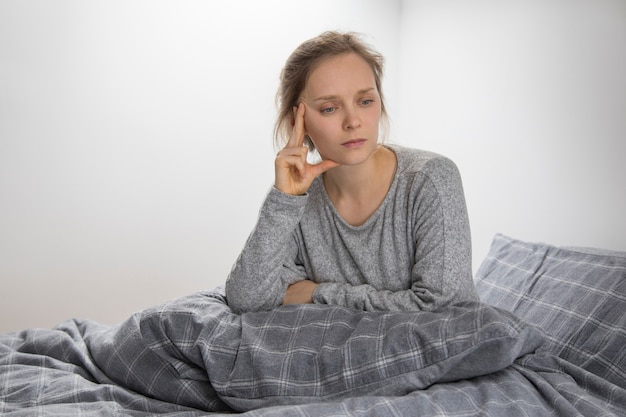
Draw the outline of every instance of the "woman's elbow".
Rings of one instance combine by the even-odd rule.
[[[247,312],[251,312],[269,310],[281,304],[281,300],[276,300],[270,296],[271,292],[266,292],[258,288],[245,288],[237,284],[232,280],[228,279],[226,283],[225,288],[225,293],[227,302],[232,311],[237,314],[241,314]]]

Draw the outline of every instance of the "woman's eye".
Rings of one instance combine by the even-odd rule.
[[[326,107],[320,110],[322,111],[320,112],[324,113],[329,114],[334,112],[336,108],[334,107]]]
[[[373,101],[373,99],[365,99],[361,101],[361,105],[362,105],[366,106],[371,104]]]

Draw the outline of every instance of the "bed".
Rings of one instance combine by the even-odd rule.
[[[190,295],[136,313],[117,326],[106,326],[92,321],[73,319],[50,329],[30,329],[0,336],[0,414],[4,416],[91,416],[102,415],[215,416],[236,414],[246,416],[564,416],[626,416],[626,253],[584,248],[561,248],[546,244],[526,242],[498,234],[474,278],[482,302],[463,302],[435,312],[366,313],[333,306],[285,306],[266,312],[235,315],[229,309],[222,288]]]

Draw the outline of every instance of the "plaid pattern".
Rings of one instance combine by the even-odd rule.
[[[403,395],[442,380],[454,380],[473,377],[506,368],[518,357],[535,349],[543,340],[540,333],[511,314],[480,303],[458,305],[439,312],[366,313],[345,308],[314,305],[287,306],[269,311],[239,315],[232,314],[221,295],[195,294],[142,312],[109,332],[87,333],[84,338],[94,360],[107,376],[117,383],[145,395],[192,407],[210,410],[225,409],[220,399],[236,410],[242,411],[269,406],[324,401],[364,395]]]
[[[365,313],[338,307],[312,306],[290,306],[266,312],[238,316],[231,313],[220,292],[196,294],[140,312],[115,328],[84,321],[70,321],[52,330],[30,330],[17,334],[0,335],[0,413],[4,416],[154,415],[187,417],[209,415],[227,415],[227,404],[240,410],[253,409],[243,416],[426,416],[468,416],[481,415],[506,416],[585,415],[596,417],[626,414],[626,396],[622,390],[583,370],[552,358],[528,354],[510,365],[515,358],[535,348],[541,340],[535,330],[510,314],[480,303],[469,303],[432,313]]]
[[[488,255],[477,272],[476,285],[483,301],[513,312],[524,320],[539,326],[545,331],[548,341],[541,350],[556,355],[626,389],[626,253],[578,250],[558,248],[550,245],[524,242],[501,235],[496,235]]]
[[[244,314],[242,318],[242,335],[234,368],[227,378],[212,381],[223,398],[236,399],[236,403],[245,402],[247,408],[279,404],[299,403],[368,395],[404,395],[440,381],[464,379],[493,372],[509,366],[517,357],[532,351],[543,342],[541,333],[508,313],[477,303],[464,303],[436,312],[406,312],[380,313],[362,312],[344,308],[313,305],[285,307],[262,313]]]

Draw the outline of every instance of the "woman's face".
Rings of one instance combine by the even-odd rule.
[[[325,59],[312,71],[305,87],[302,98],[306,106],[304,118],[305,129],[322,158],[330,159],[343,165],[354,165],[365,161],[377,148],[379,124],[381,116],[381,99],[377,89],[373,72],[367,63],[356,53],[348,53]]]

